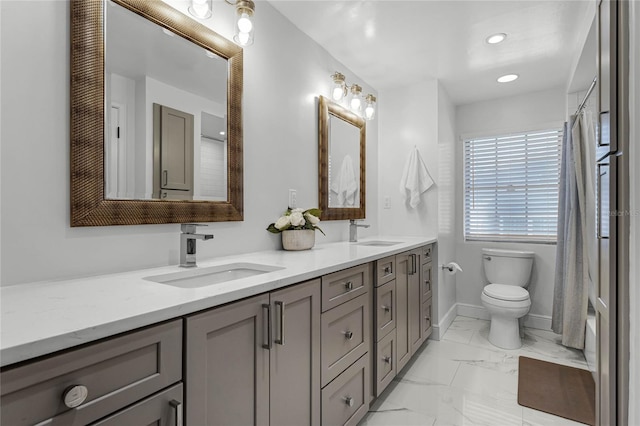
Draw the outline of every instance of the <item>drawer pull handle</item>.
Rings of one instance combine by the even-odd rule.
[[[429,316],[425,316],[425,320],[428,321],[430,321],[430,317]]]
[[[345,404],[349,406],[349,407],[353,407],[354,405],[354,399],[350,396],[348,396],[344,398]]]
[[[346,290],[349,291],[353,290],[353,283],[350,281],[349,281],[345,283],[345,286],[344,284]]]
[[[388,266],[384,268],[384,273],[387,275],[391,273],[390,266],[389,268]]]
[[[63,400],[65,404],[68,408],[75,408],[81,405],[86,399],[88,395],[88,390],[86,386],[80,385],[72,385],[65,390],[63,394]]]
[[[175,409],[175,426],[183,426],[183,414],[182,403],[176,400],[171,400],[169,403],[171,407]]]
[[[390,306],[382,305],[381,308],[386,312],[390,312],[391,310]]]
[[[392,360],[391,356],[386,356],[382,358],[385,363],[390,364],[391,364]]]
[[[346,339],[348,340],[352,340],[353,336],[353,332],[349,331],[344,331],[343,334],[344,334]]]

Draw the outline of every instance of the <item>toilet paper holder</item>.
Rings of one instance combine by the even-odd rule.
[[[461,272],[463,271],[459,264],[458,264],[454,262],[449,262],[448,264],[444,264],[440,265],[442,270],[446,270],[450,273]]]

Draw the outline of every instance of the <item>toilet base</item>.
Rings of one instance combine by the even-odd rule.
[[[489,342],[498,347],[505,349],[518,349],[523,345],[520,337],[520,330],[518,318],[510,318],[500,317],[494,314],[491,319],[489,338]]]

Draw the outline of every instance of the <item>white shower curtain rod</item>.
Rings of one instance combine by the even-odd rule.
[[[587,102],[589,97],[593,91],[596,85],[597,81],[597,75],[593,80],[583,100],[577,109],[574,115],[578,115],[585,106]]]

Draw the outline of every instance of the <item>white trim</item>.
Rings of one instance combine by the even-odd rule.
[[[506,127],[498,129],[481,131],[482,132],[475,132],[465,133],[460,135],[459,142],[463,142],[469,139],[477,139],[489,137],[493,137],[497,135],[503,135],[515,133],[522,133],[533,132],[557,128],[562,129],[564,128],[564,122],[560,121],[553,121],[527,126],[527,129],[522,126]]]
[[[465,317],[487,320],[491,319],[487,310],[482,306],[458,303],[457,306],[457,315]],[[530,328],[551,331],[551,317],[549,316],[534,314],[527,314],[524,318],[524,326]]]
[[[490,316],[487,310],[482,306],[473,305],[469,304],[459,303],[457,305],[457,312],[459,316],[486,320],[490,320]]]
[[[458,304],[454,303],[446,314],[439,320],[438,324],[433,326],[433,333],[431,338],[435,340],[441,340],[441,339],[448,329],[458,314],[457,308]]]

